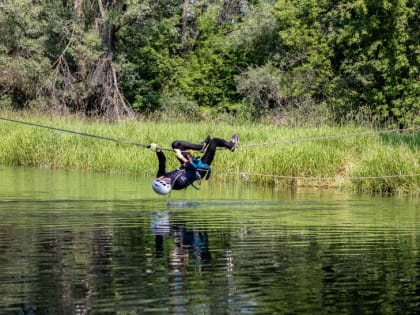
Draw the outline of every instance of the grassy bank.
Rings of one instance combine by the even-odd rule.
[[[285,187],[293,186],[328,187],[339,187],[364,192],[420,195],[420,176],[398,176],[420,174],[420,133],[404,134],[399,133],[366,135],[370,130],[359,127],[339,127],[299,128],[293,129],[247,123],[234,123],[213,121],[205,123],[130,121],[115,123],[82,119],[72,116],[63,117],[25,114],[1,113],[0,117],[4,117],[93,134],[145,144],[154,142],[165,148],[170,148],[171,140],[182,139],[198,142],[203,140],[207,134],[217,137],[230,139],[233,133],[238,133],[241,138],[241,145],[235,154],[225,150],[219,150],[213,165],[213,180],[237,181],[241,180],[256,184]],[[9,122],[0,120],[0,163],[4,165],[29,166],[72,169],[113,173],[132,174],[153,177],[156,171],[157,163],[154,153],[143,147],[129,145]],[[176,158],[168,158],[168,167],[177,167]],[[344,137],[315,141],[317,137],[342,136]],[[345,137],[349,134],[366,134],[361,136]],[[287,141],[310,138],[312,141]]]

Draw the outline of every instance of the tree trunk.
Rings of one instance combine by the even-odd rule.
[[[96,109],[109,120],[116,120],[124,117],[133,115],[133,111],[127,104],[124,97],[119,90],[118,83],[117,74],[113,65],[113,58],[112,33],[111,31],[112,27],[106,19],[106,11],[114,5],[113,0],[106,0],[105,9],[102,0],[98,0],[98,4],[100,17],[100,31],[105,50],[100,58],[92,77],[91,83],[95,88],[99,97],[98,102],[99,108]]]
[[[182,24],[181,31],[181,38],[182,50],[187,50],[188,44],[188,31],[187,27],[189,10],[190,2],[190,0],[184,0],[183,4],[183,8],[181,26]]]
[[[51,104],[51,108],[60,112],[67,112],[72,109],[87,114],[101,115],[110,120],[114,120],[133,115],[133,111],[128,105],[118,86],[118,76],[113,64],[113,38],[112,34],[113,26],[106,19],[107,12],[114,4],[114,0],[97,0],[98,7],[97,18],[92,27],[98,34],[102,40],[103,52],[93,51],[91,47],[83,46],[81,25],[86,22],[83,7],[83,0],[74,0],[73,17],[68,29],[71,33],[66,46],[53,65],[53,70],[50,76],[40,89],[39,94]],[[99,55],[97,61],[91,56]],[[73,60],[71,64],[68,60]]]

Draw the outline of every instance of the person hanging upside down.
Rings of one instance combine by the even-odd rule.
[[[152,187],[155,192],[162,195],[168,194],[172,189],[177,190],[185,189],[196,181],[200,181],[203,177],[207,180],[210,178],[211,170],[210,166],[215,156],[217,147],[230,149],[233,153],[235,151],[239,142],[239,138],[236,133],[229,142],[219,138],[211,139],[209,135],[205,141],[199,144],[195,144],[185,141],[177,140],[172,143],[172,147],[175,153],[177,158],[181,162],[181,167],[172,171],[166,172],[166,158],[164,154],[157,144],[153,143],[149,147],[156,152],[158,160],[158,170],[156,178],[152,183]],[[198,151],[205,152],[201,158],[193,157],[193,150]]]

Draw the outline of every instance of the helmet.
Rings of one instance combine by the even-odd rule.
[[[165,195],[169,193],[171,191],[172,187],[171,188],[171,183],[163,180],[159,178],[156,178],[152,183],[152,187],[155,192],[161,195]]]

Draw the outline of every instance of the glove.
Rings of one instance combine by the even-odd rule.
[[[159,147],[158,146],[156,143],[151,143],[150,146],[149,146],[152,151],[156,152]]]

